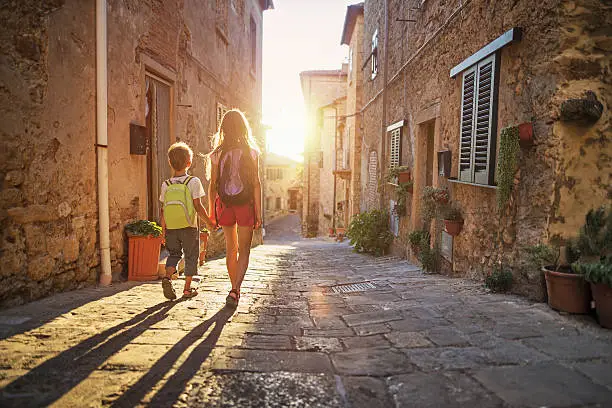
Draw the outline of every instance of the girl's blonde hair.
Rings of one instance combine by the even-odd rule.
[[[211,156],[233,148],[249,148],[256,151],[259,155],[260,150],[256,142],[253,137],[251,128],[243,112],[235,108],[228,111],[224,114],[217,131],[212,137],[211,144],[212,149],[210,153],[206,155],[206,176],[210,181],[211,175]]]

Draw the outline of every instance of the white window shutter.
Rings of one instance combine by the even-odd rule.
[[[460,137],[459,162],[459,180],[469,182],[473,182],[472,144],[474,124],[474,113],[476,78],[476,65],[463,73],[462,99],[461,112]]]
[[[495,150],[495,145],[494,141],[496,132],[493,127],[495,124],[495,100],[497,99],[495,83],[495,54],[483,60],[477,65],[477,100],[475,106],[475,113],[473,139],[473,169],[474,173],[473,182],[480,184],[492,184],[492,173]]]
[[[401,150],[401,128],[396,128],[390,132],[390,154],[389,167],[392,168],[400,166]]]

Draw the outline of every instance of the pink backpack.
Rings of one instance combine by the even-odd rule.
[[[253,181],[255,169],[254,160],[251,156],[250,148],[243,148],[237,147],[221,152],[219,163],[219,169],[217,183],[217,192],[223,204],[227,206],[242,205],[252,202],[254,189]]]

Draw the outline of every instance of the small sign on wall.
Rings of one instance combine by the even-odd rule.
[[[441,242],[441,255],[447,260],[452,263],[453,253],[453,237],[449,234],[444,231],[442,231]]]
[[[146,127],[131,123],[130,126],[130,154],[135,155],[147,155],[147,136]]]

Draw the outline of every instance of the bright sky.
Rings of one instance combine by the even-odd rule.
[[[288,156],[301,161],[304,143],[305,111],[299,77],[300,71],[320,69],[340,69],[348,53],[347,47],[340,44],[346,9],[349,4],[356,4],[360,0],[274,0],[275,9],[264,13],[263,46],[263,123],[272,127],[267,133],[267,142],[269,151]]]

